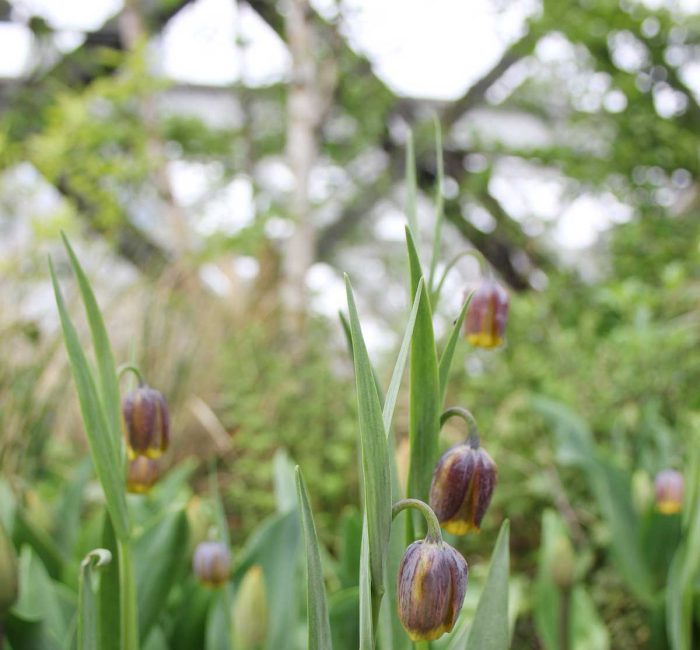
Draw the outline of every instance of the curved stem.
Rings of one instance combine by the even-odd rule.
[[[404,509],[413,508],[419,511],[425,519],[427,524],[427,531],[426,540],[435,543],[442,541],[442,537],[439,522],[434,512],[430,506],[424,502],[417,499],[409,498],[397,501],[393,506],[392,511],[392,520]]]
[[[117,370],[118,379],[121,380],[124,374],[128,372],[132,372],[136,376],[140,387],[146,384],[141,373],[139,369],[135,365],[128,363],[126,363],[119,366]]]
[[[440,427],[442,428],[446,421],[452,417],[458,417],[462,419],[467,423],[468,433],[468,440],[471,447],[475,449],[479,448],[480,442],[478,431],[478,427],[475,418],[468,409],[461,407],[450,407],[441,414],[440,421]]]
[[[471,249],[460,252],[450,260],[445,268],[437,285],[433,292],[434,296],[439,297],[440,292],[448,274],[460,259],[466,256],[470,256],[477,260],[479,264],[482,276],[488,277],[492,277],[492,270],[486,259],[481,252],[475,249]]]

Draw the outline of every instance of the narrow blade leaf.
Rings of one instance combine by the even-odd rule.
[[[94,465],[104,491],[108,510],[113,522],[115,533],[118,539],[127,540],[129,532],[129,523],[125,497],[124,476],[117,457],[105,414],[101,407],[96,387],[84,352],[80,344],[76,330],[68,314],[62,294],[51,262],[49,262],[52,282],[71,368],[78,395],[81,413]]]
[[[349,310],[357,391],[364,491],[364,511],[367,517],[369,552],[373,590],[374,595],[383,594],[383,565],[391,527],[391,490],[389,456],[381,408],[373,374],[361,329],[350,283],[346,275],[346,289]]]
[[[509,564],[509,523],[506,519],[501,527],[492,556],[489,572],[477,608],[467,641],[465,650],[506,650],[510,647],[508,616]]]
[[[388,435],[392,421],[397,398],[410,347],[419,306],[421,293],[424,282],[421,278],[415,295],[413,304],[400,348],[387,393],[383,409],[383,415],[384,427]]]
[[[307,565],[307,600],[308,640],[307,649],[312,650],[331,650],[332,644],[327,602],[322,569],[317,535],[307,491],[300,468],[296,466],[296,485],[305,540]]]
[[[97,385],[102,405],[104,409],[115,449],[120,449],[121,433],[121,419],[120,396],[115,364],[110,342],[102,316],[93,291],[86,275],[75,253],[66,236],[62,232],[62,238],[70,259],[71,266],[76,276],[91,333],[97,366]]]
[[[427,501],[430,484],[435,463],[437,459],[439,424],[440,398],[437,356],[429,297],[424,285],[420,292],[420,301],[411,345],[410,368],[410,422],[409,427],[410,449],[410,464],[407,496]],[[411,278],[411,293],[416,293],[422,277],[422,272],[418,255],[411,233],[406,231]]]
[[[456,347],[461,331],[462,326],[472,295],[471,293],[469,297],[463,306],[458,317],[455,322],[439,362],[438,370],[440,387],[440,397],[439,401],[440,405],[444,404],[445,397],[449,375]]]

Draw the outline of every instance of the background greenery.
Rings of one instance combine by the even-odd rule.
[[[321,114],[314,133],[316,170],[344,169],[344,178],[300,214],[261,169],[286,158],[288,84],[252,88],[240,83],[224,89],[243,110],[237,127],[216,127],[201,117],[162,110],[173,84],[149,75],[147,49],[110,21],[69,54],[40,61],[25,78],[0,84],[0,220],[3,243],[0,331],[0,464],[4,481],[43,536],[77,535],[82,556],[95,545],[99,524],[87,497],[75,532],[60,521],[66,486],[79,479],[90,484],[89,469],[73,471],[86,449],[55,316],[47,299],[46,253],[57,249],[60,228],[77,242],[105,314],[118,359],[136,361],[171,403],[175,434],[168,466],[189,462],[194,494],[207,492],[208,460],[216,460],[226,513],[237,549],[261,520],[275,510],[273,455],[282,446],[303,468],[320,536],[332,559],[343,555],[342,527],[359,492],[354,380],[339,323],[315,310],[315,298],[297,284],[307,303],[302,318],[284,298],[291,283],[287,262],[296,249],[270,226],[281,221],[309,224],[307,270],[320,263],[337,281],[342,270],[351,274],[363,315],[381,332],[379,375],[385,378],[411,300],[399,278],[405,275],[404,244],[382,238],[375,227],[385,209],[403,211],[406,129],[415,131],[420,232],[428,233],[434,215],[427,205],[436,177],[432,114],[443,124],[446,185],[442,260],[470,246],[482,252],[511,292],[507,345],[495,352],[477,351],[459,342],[447,402],[470,407],[479,421],[484,444],[498,465],[500,482],[481,536],[457,543],[475,569],[490,554],[502,519],[509,517],[514,593],[520,593],[513,648],[550,647],[531,584],[541,579],[544,530],[555,537],[558,523],[543,524],[543,512],[556,511],[579,559],[577,576],[605,633],[576,647],[662,648],[646,610],[610,552],[614,534],[593,488],[536,400],[544,397],[568,408],[585,422],[597,450],[641,485],[665,467],[681,468],[700,425],[700,340],[700,112],[697,81],[700,19],[674,3],[587,1],[565,3],[544,1],[534,8],[519,37],[487,73],[456,101],[434,103],[397,96],[342,36],[343,7],[328,18],[309,14]],[[612,222],[589,248],[573,252],[557,241],[558,217],[503,199],[504,169],[515,164],[524,185],[554,178],[561,191],[560,211],[580,196],[603,197]],[[176,161],[205,165],[212,197],[242,174],[253,184],[255,218],[234,232],[200,232],[201,205],[179,205],[164,169]],[[465,259],[451,272],[435,319],[443,331],[456,316],[463,292],[475,282],[475,268]],[[127,3],[139,13],[146,39],[155,37],[186,2]],[[277,2],[252,0],[246,3],[285,40],[285,16]],[[517,129],[543,128],[547,137],[524,146],[500,120],[515,115]],[[400,396],[395,419],[399,451],[408,431],[408,402]],[[29,24],[37,44],[51,50],[51,27],[38,16]],[[213,269],[227,279],[227,291],[214,291],[205,280]],[[554,61],[541,55],[548,38],[566,45]],[[47,212],[32,201],[48,187],[55,201]],[[240,259],[255,262],[255,277],[235,272]],[[451,423],[442,434],[445,447],[463,434]],[[49,548],[42,557],[50,573],[61,570]],[[615,220],[613,200],[629,207],[629,217]],[[0,2],[2,20],[19,20],[9,4]],[[624,94],[622,109],[605,100],[614,92]],[[634,47],[638,58],[625,59],[624,46]],[[66,275],[65,258],[58,256],[57,272]],[[498,4],[505,16],[513,3]],[[488,228],[476,217],[486,211]]]

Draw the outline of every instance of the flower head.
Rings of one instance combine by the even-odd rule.
[[[656,508],[663,514],[674,514],[680,512],[682,507],[684,491],[684,481],[683,476],[680,472],[671,469],[667,469],[658,473],[655,480]]]
[[[145,385],[141,385],[127,394],[122,403],[122,408],[126,431],[128,449],[130,456],[144,455],[150,458],[157,458],[168,448],[170,436],[169,413],[167,403],[161,393]]]
[[[195,550],[193,560],[193,570],[196,577],[203,585],[211,587],[220,587],[228,581],[231,565],[231,557],[229,549],[225,543],[214,541],[207,541],[199,543]]]
[[[452,630],[462,606],[468,582],[468,566],[463,557],[452,547],[442,541],[426,540],[413,542],[406,550],[399,569],[397,591],[398,611],[401,622],[412,640],[433,640]]]
[[[473,530],[478,531],[491,499],[497,480],[497,470],[494,462],[486,451],[480,447],[477,440],[471,440],[454,446],[444,453],[438,462],[434,472],[430,492],[430,505],[444,529],[452,534],[461,535]]]
[[[491,348],[499,346],[503,341],[504,332],[509,310],[509,299],[507,291],[491,277],[486,277],[479,285],[473,295],[467,311],[464,328],[467,340],[476,347]]]

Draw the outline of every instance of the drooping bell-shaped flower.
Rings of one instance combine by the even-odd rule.
[[[481,282],[473,294],[465,319],[464,330],[467,340],[476,347],[491,348],[497,347],[502,343],[509,310],[509,299],[507,291],[491,277],[486,277]]]
[[[655,486],[656,506],[658,511],[668,515],[678,513],[682,508],[684,492],[684,482],[683,475],[678,471],[671,469],[667,469],[658,473],[655,479]]]
[[[225,543],[216,541],[206,541],[201,543],[196,547],[193,558],[193,571],[199,582],[206,586],[215,588],[221,586],[227,582],[230,574],[231,564],[231,555],[228,547]]]
[[[449,533],[461,535],[473,530],[478,531],[492,497],[497,481],[497,468],[490,456],[479,444],[478,440],[470,439],[451,448],[440,458],[434,472],[430,492],[430,504],[442,526]]]
[[[468,566],[462,555],[445,542],[427,539],[412,543],[407,549],[401,562],[398,575],[397,594],[399,619],[413,641],[434,640],[453,629],[464,600],[468,579]]]
[[[126,433],[127,445],[130,457],[142,455],[152,458],[158,458],[167,449],[170,439],[170,427],[168,406],[162,394],[156,390],[145,385],[141,385],[127,394],[122,403],[122,409]]]

